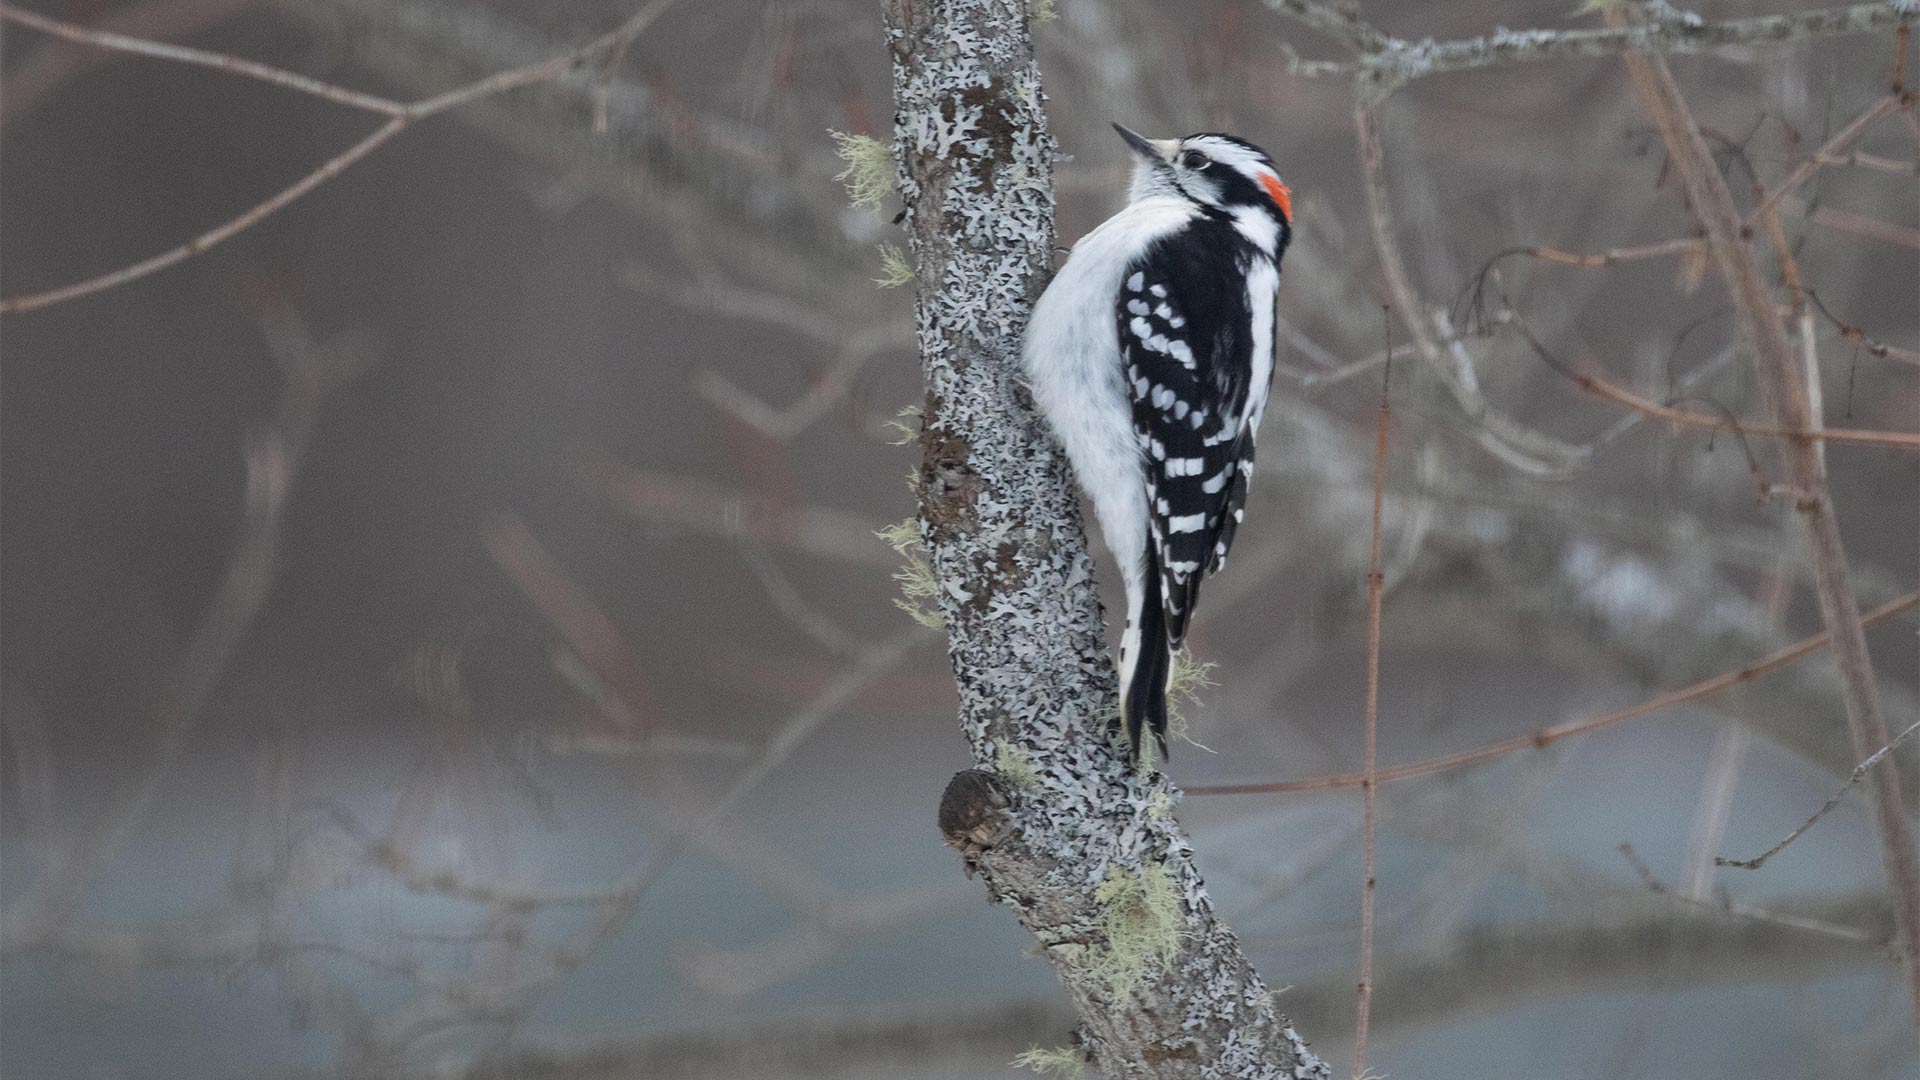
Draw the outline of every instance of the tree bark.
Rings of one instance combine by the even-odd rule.
[[[1021,0],[886,0],[895,89],[894,147],[915,263],[918,339],[928,386],[916,489],[960,695],[960,719],[977,767],[956,776],[941,804],[941,825],[999,902],[1013,908],[1055,967],[1080,1017],[1081,1048],[1107,1077],[1325,1077],[1328,1072],[1282,1016],[1211,903],[1172,810],[1177,794],[1161,775],[1132,763],[1113,727],[1118,698],[1091,561],[1068,467],[1017,379],[1019,343],[1028,312],[1052,271],[1052,141],[1047,128],[1025,5]]]

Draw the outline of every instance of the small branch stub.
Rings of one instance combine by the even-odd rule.
[[[980,769],[968,769],[955,774],[945,789],[939,805],[938,823],[946,842],[962,852],[968,877],[972,876],[980,857],[1006,839],[1016,828],[1008,809],[1012,803],[1008,786],[996,773]]]

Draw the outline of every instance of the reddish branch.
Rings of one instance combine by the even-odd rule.
[[[1389,361],[1383,381],[1378,411],[1372,497],[1369,566],[1367,578],[1368,618],[1364,766],[1362,776],[1363,808],[1363,882],[1360,963],[1353,1076],[1357,1080],[1365,1078],[1373,980],[1373,944],[1376,878],[1375,822],[1376,763],[1382,597],[1383,591],[1382,548],[1385,472],[1390,422],[1390,387],[1391,365]]]
[[[1485,763],[1525,749],[1541,749],[1563,740],[1649,716],[1678,705],[1710,697],[1827,648],[1832,635],[1824,631],[1768,655],[1743,668],[1715,676],[1675,690],[1665,692],[1640,703],[1583,720],[1556,725],[1474,749],[1374,771],[1375,783],[1385,783]],[[1288,781],[1188,786],[1188,795],[1276,794],[1325,791],[1360,787],[1365,781],[1365,772],[1348,772]],[[1873,625],[1920,606],[1920,592],[1911,592],[1861,616],[1862,626]]]

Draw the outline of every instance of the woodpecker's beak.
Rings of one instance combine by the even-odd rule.
[[[1147,161],[1154,164],[1164,164],[1169,162],[1178,145],[1178,140],[1150,140],[1115,121],[1112,126],[1134,151]]]

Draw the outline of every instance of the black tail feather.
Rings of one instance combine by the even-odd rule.
[[[1141,744],[1143,730],[1151,730],[1159,745],[1163,760],[1167,753],[1166,735],[1167,727],[1166,695],[1171,659],[1159,573],[1150,563],[1150,571],[1143,582],[1145,595],[1138,618],[1138,642],[1139,656],[1134,666],[1130,685],[1125,688],[1125,721],[1130,744],[1137,752]]]

